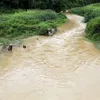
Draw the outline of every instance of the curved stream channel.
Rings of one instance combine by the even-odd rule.
[[[75,15],[68,14],[69,22],[59,28],[58,33],[51,37],[42,37],[44,36],[33,37],[26,39],[25,38],[24,44],[26,44],[28,48],[24,49],[23,50],[22,46],[15,48],[14,49],[12,53],[6,53],[1,55],[0,62],[0,69],[1,67],[0,76],[0,100],[100,100],[100,51],[95,48],[93,44],[89,42],[84,40],[84,32],[86,25],[86,24],[82,22],[83,18],[79,16]]]

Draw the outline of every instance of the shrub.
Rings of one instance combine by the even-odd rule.
[[[87,32],[86,36],[91,39],[94,40],[99,41],[100,39],[100,17],[98,17],[90,21],[87,25],[86,34]]]
[[[19,10],[16,12],[7,14],[3,13],[0,17],[0,37],[1,41],[3,37],[3,41],[5,38],[5,42],[6,40],[10,40],[12,41],[14,39],[23,38],[28,36],[37,35],[46,35],[46,32],[48,28],[54,28],[52,27],[56,28],[59,25],[65,22],[66,20],[66,16],[63,14],[59,14],[51,10],[30,10],[26,11],[20,10],[19,12]]]
[[[87,23],[86,32],[86,37],[94,41],[100,41],[100,3],[96,3],[98,4],[93,4],[83,7],[79,8],[81,7],[71,9],[71,11],[69,12],[81,15],[85,17],[85,22],[89,22]]]
[[[85,22],[87,22],[95,18],[95,17],[99,17],[100,15],[100,3],[96,3],[98,4],[93,4],[83,7],[72,8],[70,11],[72,13],[73,13],[84,16],[85,18]]]

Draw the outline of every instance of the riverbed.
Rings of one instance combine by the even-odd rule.
[[[65,24],[58,28],[58,32],[53,36],[48,37],[44,36],[38,36],[32,37],[25,39],[23,43],[22,45],[21,45],[13,50],[13,52],[8,52],[1,54],[0,61],[0,100],[100,100],[100,50],[96,49],[94,45],[91,43],[85,40],[84,37],[86,25],[87,24],[83,23],[84,18],[83,17],[71,14],[67,14],[69,21],[69,22]],[[26,45],[27,47],[26,49],[22,48],[23,44]]]

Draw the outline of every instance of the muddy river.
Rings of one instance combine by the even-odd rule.
[[[67,14],[68,18],[69,18],[69,22],[58,28],[58,33],[53,36],[48,37],[38,36],[29,38],[24,40],[23,45],[24,43],[27,47],[28,48],[24,49],[20,46],[14,49],[12,53],[8,53],[8,52],[1,54],[0,59],[0,100],[100,100],[100,50],[96,49],[94,45],[84,39],[84,32],[86,25],[86,24],[82,22],[84,18],[76,15]]]

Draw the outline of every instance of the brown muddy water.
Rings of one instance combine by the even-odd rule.
[[[22,46],[15,48],[14,49],[12,53],[7,53],[1,54],[0,61],[0,69],[1,67],[0,76],[0,100],[100,100],[100,51],[95,48],[93,44],[88,42],[84,40],[84,31],[86,26],[87,25],[82,22],[83,18],[79,16],[75,15],[68,14],[69,22],[66,24],[60,27],[58,32],[56,35],[49,37],[33,37],[26,39],[25,39],[23,44],[27,45],[27,49],[23,49]]]

